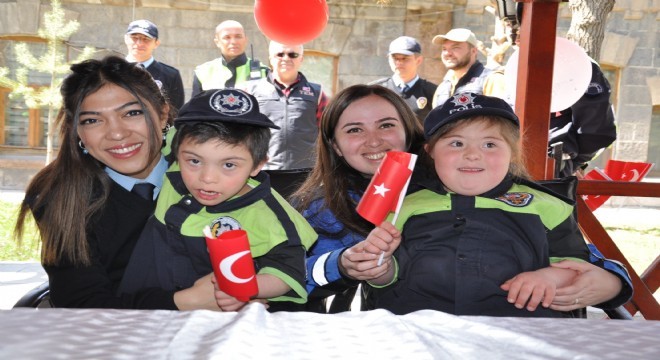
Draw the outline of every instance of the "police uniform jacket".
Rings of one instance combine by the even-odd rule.
[[[129,294],[144,288],[157,287],[167,290],[177,290],[191,287],[197,279],[213,271],[202,230],[206,226],[210,226],[215,235],[227,230],[244,229],[247,233],[257,274],[270,274],[280,279],[292,288],[288,293],[268,300],[302,303],[306,301],[305,279],[306,275],[305,252],[316,239],[316,234],[303,217],[275,192],[271,190],[267,174],[261,172],[247,183],[254,187],[248,193],[211,207],[204,207],[188,193],[175,163],[168,172],[159,197],[155,215],[150,218],[134,251],[118,292]]]
[[[559,177],[571,175],[594,157],[599,150],[608,147],[616,138],[616,131],[615,120],[610,97],[611,88],[609,83],[596,63],[592,61],[592,76],[591,81],[584,95],[573,105],[567,109],[551,114],[550,123],[549,144],[560,142],[564,143],[561,151],[569,156]]]
[[[110,193],[104,206],[92,219],[86,234],[91,256],[91,264],[87,266],[76,266],[64,257],[58,265],[43,266],[49,277],[50,297],[55,307],[79,308],[163,309],[177,310],[173,299],[174,291],[168,291],[157,288],[146,288],[131,294],[116,295],[120,283],[138,238],[155,206],[155,202],[143,198],[125,189],[111,180]],[[39,209],[34,215],[39,218]]]
[[[588,260],[589,252],[572,215],[573,206],[534,183],[508,178],[495,188],[479,196],[463,196],[446,192],[437,178],[424,182],[421,189],[406,196],[396,225],[402,232],[402,242],[394,254],[399,267],[396,282],[387,287],[376,289],[373,298],[376,307],[389,310],[396,314],[404,314],[423,309],[432,309],[459,315],[473,315],[539,317],[559,317],[563,314],[540,306],[535,312],[517,308],[507,302],[507,294],[499,286],[520,273],[548,267],[552,259],[569,257]]]
[[[315,159],[313,155],[316,140],[318,133],[318,125],[317,112],[322,94],[321,85],[309,82],[304,75],[299,73],[299,81],[292,85],[288,95],[276,84],[272,74],[262,79],[243,84],[244,89],[258,100],[260,112],[265,115],[278,126],[279,130],[271,129],[271,137],[268,154],[269,159],[263,170],[284,170],[307,169],[314,167]]]
[[[156,81],[167,96],[173,106],[178,109],[184,104],[185,98],[182,80],[180,73],[176,68],[155,60],[146,69],[152,76],[155,81]]]
[[[222,56],[197,66],[194,71],[192,94],[194,96],[205,90],[214,89],[231,88],[249,80],[254,80],[265,76],[268,70],[266,67],[262,66],[259,61],[251,59],[244,54],[242,54],[228,62]]]
[[[452,92],[452,75],[451,70],[447,73],[435,91],[432,104],[433,108],[440,106],[448,99],[455,94],[469,92],[479,94],[490,95],[492,94],[484,94],[484,86],[488,77],[493,71],[493,70],[484,67],[483,63],[476,61],[458,81]]]
[[[436,92],[437,85],[419,77],[412,87],[403,92],[395,83],[392,77],[377,80],[371,83],[372,84],[380,85],[392,90],[401,96],[404,100],[417,116],[421,124],[432,109],[432,101],[435,90]]]

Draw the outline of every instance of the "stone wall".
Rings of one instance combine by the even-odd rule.
[[[430,44],[433,36],[443,33],[454,27],[469,27],[488,48],[495,23],[493,16],[484,11],[484,6],[490,4],[490,0],[458,0],[436,1],[412,0],[392,0],[391,5],[384,7],[376,4],[376,0],[328,0],[330,15],[328,26],[320,37],[304,47],[309,50],[320,50],[338,57],[338,90],[353,84],[369,82],[391,74],[386,58],[389,41],[401,35],[415,36],[421,42],[425,59],[420,75],[437,83],[446,72],[440,61],[439,47]],[[252,13],[254,0],[194,0],[188,1],[168,0],[63,0],[62,4],[67,12],[67,17],[80,21],[80,30],[70,38],[70,44],[81,47],[91,45],[100,50],[99,57],[109,53],[122,54],[126,52],[123,37],[127,24],[134,19],[146,18],[156,23],[159,28],[161,43],[155,54],[157,59],[178,68],[181,72],[188,98],[192,88],[192,73],[195,66],[220,55],[212,40],[215,26],[223,20],[234,19],[243,24],[254,50],[254,56],[262,61],[267,59],[267,39],[258,29]],[[602,48],[601,63],[620,69],[618,89],[617,119],[620,135],[613,150],[618,159],[642,161],[646,159],[649,131],[653,107],[660,105],[660,62],[658,28],[660,0],[618,0],[608,20],[606,37]],[[49,1],[29,0],[0,0],[0,36],[35,35],[44,12],[48,10]],[[557,34],[565,34],[570,22],[570,13],[566,4],[561,4]],[[0,168],[9,166],[1,156]]]

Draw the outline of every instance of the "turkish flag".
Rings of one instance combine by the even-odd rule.
[[[608,160],[605,168],[605,172],[613,181],[622,181],[637,182],[642,180],[654,165],[652,163],[634,162],[615,160]]]
[[[610,197],[609,195],[582,195],[585,202],[588,207],[592,212],[598,208],[606,202]],[[612,179],[602,170],[597,167],[585,174],[584,179],[589,180],[612,181]]]
[[[608,160],[604,173],[601,169],[596,168],[587,173],[584,178],[588,180],[615,181],[640,182],[653,167],[653,163],[633,162],[614,160]],[[585,202],[591,211],[595,210],[611,197],[607,195],[582,195]]]
[[[395,217],[393,223],[395,222],[409,183],[417,156],[410,153],[395,151],[390,151],[385,156],[378,169],[372,178],[369,185],[359,203],[356,210],[361,216],[375,225],[379,225],[386,219],[390,212],[395,212]]]
[[[207,226],[204,231],[214,273],[220,290],[232,296],[241,301],[246,302],[252,297],[258,294],[258,287],[254,265],[247,234],[244,230],[232,230],[224,232],[216,238],[214,238]]]

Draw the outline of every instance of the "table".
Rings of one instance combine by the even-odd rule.
[[[639,320],[535,319],[455,316],[427,310],[398,317],[384,310],[353,312],[331,315],[304,313],[268,313],[261,304],[252,304],[237,313],[219,313],[208,311],[163,311],[76,309],[19,309],[0,311],[0,359],[293,359],[318,359],[341,358],[386,359],[657,359],[660,353],[660,322]]]

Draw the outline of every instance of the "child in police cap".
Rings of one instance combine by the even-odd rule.
[[[432,309],[460,315],[560,317],[565,314],[549,308],[557,288],[570,284],[576,275],[574,270],[550,267],[550,263],[567,257],[587,260],[589,252],[573,218],[573,206],[568,201],[528,180],[519,145],[519,121],[508,104],[501,99],[464,92],[454,96],[441,106],[432,110],[425,120],[424,129],[429,166],[436,173],[416,182],[415,187],[406,197],[395,225],[385,222],[370,233],[367,241],[391,243],[390,250],[398,245],[393,257],[397,263],[388,274],[371,282],[374,292],[375,307],[388,309],[398,315],[422,309]]]
[[[156,287],[168,289],[188,288],[196,279],[213,272],[202,229],[208,225],[216,237],[224,231],[242,229],[247,232],[256,269],[259,292],[255,299],[267,299],[274,304],[278,301],[306,302],[305,277],[305,252],[318,237],[305,219],[271,188],[267,174],[261,170],[266,161],[271,128],[279,128],[259,111],[258,103],[252,95],[236,89],[207,90],[197,95],[182,107],[175,121],[176,132],[172,142],[172,151],[175,161],[167,172],[154,215],[147,224],[133,254],[120,287],[120,293],[131,293],[143,288]],[[223,311],[239,310],[245,303],[218,290],[215,297]]]

